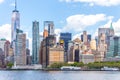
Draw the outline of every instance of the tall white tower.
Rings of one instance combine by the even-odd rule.
[[[16,5],[17,1],[15,0],[15,8],[12,12],[12,16],[11,25],[11,47],[13,48],[14,58],[14,66],[16,62],[16,56],[15,58],[16,55],[16,50],[17,52],[16,48],[17,50],[16,46],[17,38],[16,40],[17,34],[17,29],[20,29],[20,15],[18,10],[17,9],[17,3]]]

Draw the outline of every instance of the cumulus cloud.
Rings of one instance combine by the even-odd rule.
[[[4,38],[10,41],[11,43],[11,25],[9,24],[3,24],[5,25],[1,25],[0,28],[0,39],[3,38]],[[26,38],[29,39],[29,48],[31,52],[32,50],[32,38],[28,36],[28,32],[24,32],[26,33]]]
[[[11,25],[9,24],[5,24],[1,26],[0,27],[0,38],[4,38],[10,41],[11,41]]]
[[[0,4],[4,2],[4,0],[0,0]]]
[[[99,22],[107,20],[109,17],[108,17],[104,14],[88,15],[80,14],[76,15],[73,15],[69,17],[66,19],[67,23],[67,24],[63,29],[63,31],[75,31],[76,32],[83,31],[86,27],[94,25]]]
[[[95,5],[104,6],[113,6],[120,5],[120,0],[60,0],[60,1],[64,2],[62,1],[69,2],[77,2],[86,3],[90,5],[91,6]]]
[[[15,5],[15,3],[12,3],[9,5],[14,7]]]
[[[73,35],[72,40],[76,39],[77,38],[81,39],[80,36],[82,33],[78,33],[78,34]]]
[[[55,29],[56,41],[59,42],[60,34],[62,31],[62,29]]]

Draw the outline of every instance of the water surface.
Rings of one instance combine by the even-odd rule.
[[[0,71],[0,80],[120,80],[120,72],[118,71],[34,71],[30,70],[32,71]]]

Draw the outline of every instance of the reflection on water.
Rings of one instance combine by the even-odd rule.
[[[30,70],[32,71],[0,71],[0,80],[114,80],[112,79],[116,80],[120,80],[120,72],[118,71],[34,71]]]

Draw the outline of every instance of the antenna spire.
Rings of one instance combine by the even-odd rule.
[[[17,0],[15,0],[15,10],[17,10]]]

